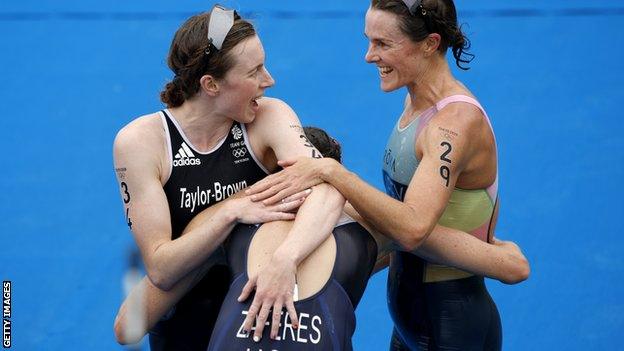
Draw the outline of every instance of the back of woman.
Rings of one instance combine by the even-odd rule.
[[[209,350],[278,350],[282,351],[297,350],[352,350],[351,340],[355,327],[355,319],[354,310],[361,298],[376,260],[377,245],[371,236],[361,225],[346,217],[338,223],[331,236],[303,262],[297,268],[297,283],[295,307],[299,317],[299,327],[295,329],[285,308],[281,316],[277,337],[273,340],[266,335],[256,343],[242,328],[251,300],[239,304],[237,298],[247,279],[268,263],[268,259],[287,234],[293,222],[271,222],[261,226],[251,225],[239,225],[233,230],[225,244],[225,248],[228,261],[234,275],[232,284],[223,304],[211,338]],[[266,327],[270,328],[271,324],[267,322]]]

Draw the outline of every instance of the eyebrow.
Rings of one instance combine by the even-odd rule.
[[[371,38],[364,32],[363,34],[365,38],[366,38],[372,41],[375,41],[389,43],[394,43],[394,41],[390,39],[382,37],[372,38]]]
[[[248,73],[250,73],[254,71],[255,70],[257,70],[264,66],[264,63],[261,63],[259,64],[248,71]]]

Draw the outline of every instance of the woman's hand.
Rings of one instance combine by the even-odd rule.
[[[281,255],[276,252],[268,265],[263,268],[257,275],[251,277],[244,287],[241,294],[238,299],[239,302],[245,301],[254,289],[257,290],[243,325],[243,329],[247,334],[251,330],[255,319],[256,325],[253,340],[258,343],[262,337],[263,330],[272,308],[271,329],[270,335],[271,339],[275,339],[278,333],[282,312],[282,308],[286,307],[293,328],[298,328],[298,318],[294,306],[293,294],[295,285],[296,266],[293,260],[289,259],[287,255]]]
[[[502,249],[511,255],[518,257],[523,256],[522,252],[519,246],[515,243],[511,241],[507,241],[501,240],[495,237],[492,237],[492,244]]]
[[[252,201],[262,201],[266,205],[274,204],[295,194],[310,188],[327,180],[326,177],[330,168],[341,165],[334,160],[329,158],[316,159],[307,157],[302,157],[295,160],[279,161],[278,164],[284,168],[282,171],[268,176],[255,184],[246,190],[246,194],[250,196]]]
[[[304,190],[286,198],[281,203],[273,205],[267,205],[261,202],[252,202],[249,196],[241,196],[231,200],[231,208],[236,217],[236,221],[240,223],[251,224],[255,224],[281,220],[293,220],[297,209],[302,205],[308,195],[310,194],[311,190]]]
[[[530,272],[530,266],[528,261],[517,244],[511,241],[503,241],[494,237],[492,243],[494,245],[502,249],[507,253],[510,264],[511,262],[510,268],[505,270],[506,271],[505,278],[500,280],[502,282],[508,284],[516,284],[529,278]]]

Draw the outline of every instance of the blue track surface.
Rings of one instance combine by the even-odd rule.
[[[121,280],[132,239],[126,227],[112,167],[111,146],[116,130],[135,117],[162,108],[157,95],[170,75],[164,61],[173,32],[187,15],[210,8],[210,2],[137,1],[40,1],[0,2],[0,78],[3,164],[0,182],[0,278],[13,281],[13,349],[18,350],[117,350],[111,327],[121,296]],[[624,178],[624,139],[619,105],[624,101],[623,69],[624,5],[621,1],[503,1],[460,0],[457,5],[477,56],[470,71],[456,73],[478,96],[492,118],[499,144],[502,206],[498,235],[519,242],[532,264],[532,278],[517,287],[488,282],[503,317],[505,350],[620,350],[624,325],[624,239],[620,225],[624,210],[620,180]],[[267,52],[267,65],[278,82],[271,94],[290,102],[304,123],[326,128],[344,143],[346,165],[380,188],[381,158],[387,135],[399,113],[404,92],[385,94],[379,90],[376,69],[362,60],[367,43],[362,33],[365,1],[270,1],[224,1],[254,18]],[[358,311],[358,328],[354,342],[357,350],[386,350],[392,325],[385,304],[385,277],[383,272],[373,278]]]

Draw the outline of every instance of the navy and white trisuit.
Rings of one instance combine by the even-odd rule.
[[[251,149],[244,124],[233,122],[229,133],[214,149],[207,152],[199,152],[188,139],[175,119],[167,109],[160,112],[167,138],[171,170],[169,179],[164,186],[170,212],[172,232],[172,239],[178,238],[191,219],[204,209],[216,204],[237,192],[265,177],[268,173],[256,158]],[[160,320],[150,332],[150,350],[205,350],[208,345],[211,332],[231,280],[231,274],[226,262],[223,248],[221,247],[209,258],[214,264],[199,283],[182,298],[166,319]]]
[[[242,303],[237,302],[237,298],[248,279],[247,272],[247,256],[250,243],[259,226],[251,225],[237,225],[224,244],[226,253],[234,278],[224,302],[211,338],[209,351],[229,350],[234,351],[313,351],[352,351],[351,339],[355,329],[355,317],[354,310],[361,298],[376,261],[377,246],[371,235],[358,223],[350,221],[336,227],[333,231],[336,242],[336,258],[331,276],[323,288],[313,296],[294,302],[299,319],[299,329],[294,329],[286,309],[283,310],[277,340],[273,340],[268,337],[270,326],[270,317],[264,329],[265,336],[257,343],[242,332],[242,326],[253,297]]]

